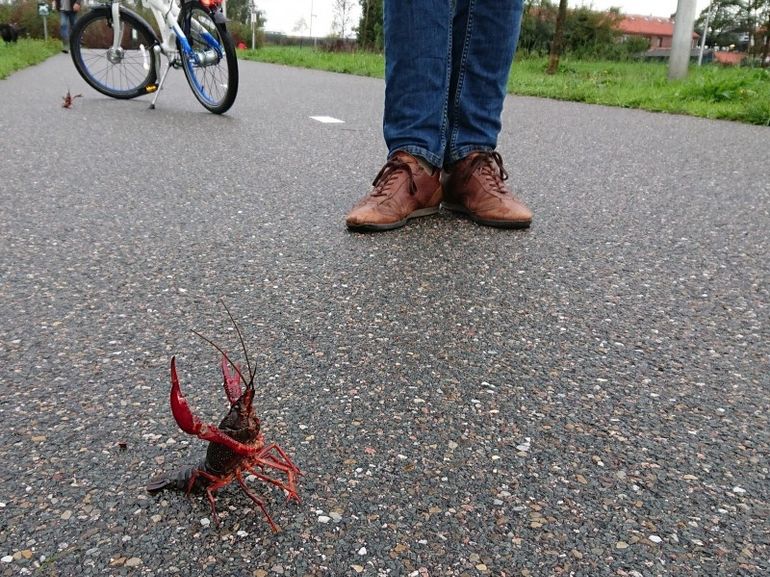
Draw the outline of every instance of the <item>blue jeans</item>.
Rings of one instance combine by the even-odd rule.
[[[77,13],[73,11],[60,11],[60,36],[63,44],[68,45],[70,32],[75,23]]]
[[[386,73],[384,136],[390,154],[402,150],[422,157],[436,167],[446,167],[475,151],[495,150],[501,126],[501,116],[509,73],[519,36],[524,0],[384,0],[384,22]]]

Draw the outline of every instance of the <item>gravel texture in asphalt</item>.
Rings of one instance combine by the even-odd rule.
[[[386,156],[380,133],[383,81],[241,62],[241,92],[228,116],[209,115],[194,99],[182,74],[173,71],[154,111],[146,98],[122,102],[98,95],[80,79],[63,54],[0,82],[0,313],[0,576],[190,575],[270,577],[339,576],[766,576],[770,574],[770,401],[770,196],[765,159],[770,131],[761,127],[528,98],[508,98],[499,146],[515,189],[536,213],[530,231],[491,230],[444,212],[385,234],[350,234],[343,215],[368,188]],[[251,480],[283,532],[272,534],[262,515],[234,484],[218,493],[219,528],[213,523],[205,496],[170,492],[150,497],[143,488],[150,476],[201,460],[206,444],[179,431],[169,411],[169,360],[176,354],[182,386],[195,413],[216,424],[227,411],[215,350],[189,331],[197,329],[243,360],[219,298],[224,298],[243,328],[257,375],[257,404],[266,438],[283,446],[305,473],[298,484],[303,503],[286,503],[279,490]],[[67,90],[83,94],[69,110],[60,106]],[[345,123],[319,124],[313,115],[331,115]]]

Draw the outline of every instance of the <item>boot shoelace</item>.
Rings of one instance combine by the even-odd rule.
[[[505,194],[509,192],[505,187],[503,182],[508,179],[508,172],[504,169],[501,155],[495,151],[490,152],[480,152],[472,159],[467,169],[465,180],[467,182],[471,175],[478,170],[491,190],[501,194]]]
[[[397,158],[393,158],[388,160],[373,181],[374,190],[371,196],[382,196],[388,194],[390,185],[391,185],[397,173],[403,171],[407,173],[409,182],[409,193],[413,196],[416,192],[416,185],[414,179],[414,175],[411,166],[405,162]]]

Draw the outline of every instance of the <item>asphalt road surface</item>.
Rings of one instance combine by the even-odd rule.
[[[0,203],[0,424],[0,575],[295,576],[766,576],[770,574],[770,361],[770,190],[766,171],[770,128],[529,98],[507,99],[500,145],[514,188],[536,213],[530,231],[490,230],[445,212],[383,234],[350,234],[343,215],[365,191],[385,159],[380,129],[383,81],[242,62],[239,98],[227,116],[212,116],[195,101],[181,73],[173,72],[154,112],[147,98],[120,102],[95,93],[79,78],[66,54],[0,81]],[[243,361],[235,334],[219,301],[223,297],[242,326],[257,376],[257,404],[266,439],[279,443],[306,473],[298,483],[302,504],[286,503],[279,489],[250,480],[283,531],[273,535],[261,514],[235,484],[218,493],[221,527],[214,525],[205,496],[168,492],[150,497],[143,488],[150,476],[201,460],[206,444],[179,431],[169,411],[169,361],[176,354],[182,386],[195,413],[217,424],[227,411],[215,350],[189,331],[199,330]],[[82,95],[69,110],[61,106],[66,90]],[[345,122],[325,125],[309,117],[331,116]]]

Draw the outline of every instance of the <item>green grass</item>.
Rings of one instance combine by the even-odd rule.
[[[770,126],[770,70],[751,68],[725,68],[713,65],[691,68],[685,80],[669,81],[667,64],[631,62],[592,62],[563,60],[557,74],[551,76],[544,74],[546,59],[524,59],[514,64],[508,86],[511,93],[590,103],[737,121]]]
[[[631,62],[597,62],[563,59],[558,73],[551,76],[545,74],[546,58],[523,58],[514,63],[508,86],[509,93],[541,97],[696,116],[715,119],[723,119],[761,125],[770,125],[770,70],[743,68],[724,68],[711,65],[691,68],[687,78],[681,81],[668,81],[666,64]],[[365,53],[330,53],[306,48],[269,46],[258,50],[240,52],[241,57],[246,59],[374,77],[384,77],[384,59],[382,55]]]
[[[0,43],[0,79],[6,78],[12,73],[23,68],[40,63],[61,50],[61,43],[57,40],[51,40],[47,41],[28,39],[19,39],[17,43]]]
[[[266,46],[256,50],[239,51],[239,57],[250,60],[343,73],[380,78],[384,77],[384,55],[365,52],[341,53],[335,53],[312,49],[311,47],[294,47]]]

